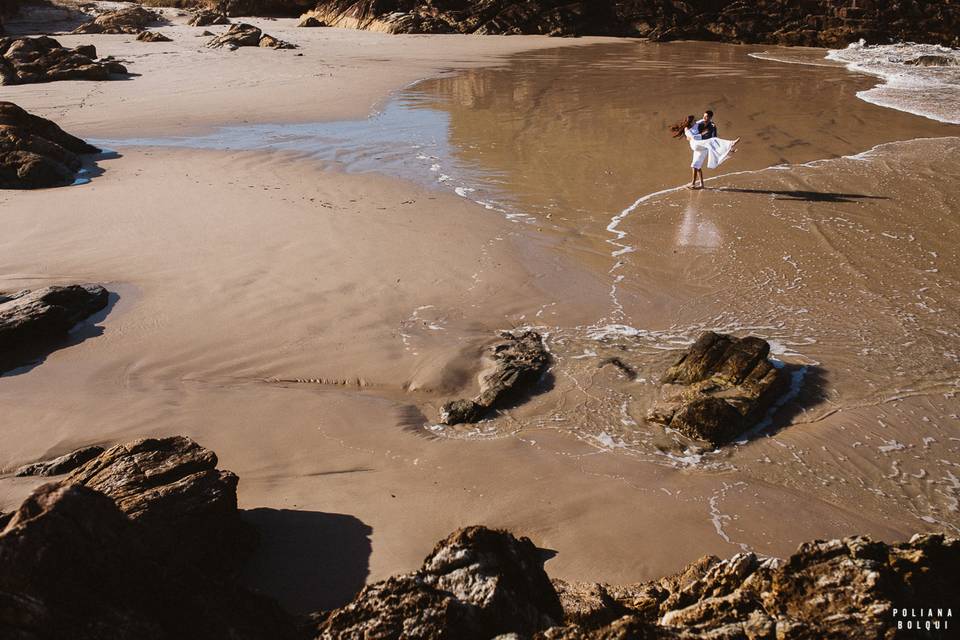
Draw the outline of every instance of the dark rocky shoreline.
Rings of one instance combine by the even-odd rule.
[[[643,583],[619,586],[551,580],[542,566],[549,555],[526,538],[480,526],[461,528],[437,544],[418,570],[365,586],[348,605],[295,617],[268,598],[241,586],[235,576],[257,542],[257,533],[237,507],[237,475],[217,468],[217,455],[183,436],[119,444],[82,463],[83,456],[63,456],[77,466],[60,480],[39,487],[15,512],[0,516],[0,637],[26,640],[57,638],[91,639],[361,639],[487,640],[494,637],[532,640],[748,638],[806,639],[923,637],[898,633],[893,609],[953,605],[960,594],[960,540],[934,534],[916,535],[908,542],[889,545],[862,537],[805,543],[786,561],[743,552],[727,560],[707,555],[673,575]]]

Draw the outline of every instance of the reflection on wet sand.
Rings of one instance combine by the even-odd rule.
[[[709,252],[717,250],[722,245],[722,239],[719,228],[697,207],[698,203],[694,200],[697,196],[691,193],[689,201],[685,207],[677,230],[676,243],[677,247],[696,249]]]

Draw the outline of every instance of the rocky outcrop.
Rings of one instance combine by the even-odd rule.
[[[99,153],[99,149],[65,132],[52,121],[30,114],[15,104],[8,102],[0,102],[0,189],[28,189],[61,186],[72,184],[82,167],[81,155]],[[19,304],[27,304],[28,298],[21,300]],[[25,292],[17,295],[22,298]]]
[[[136,40],[143,42],[171,42],[172,39],[158,32],[148,31],[143,31],[137,36]]]
[[[351,604],[335,611],[320,625],[317,637],[326,640],[345,638],[389,638],[412,637],[459,640],[488,639],[503,633],[517,633],[525,637],[559,623],[563,614],[561,605],[543,568],[543,558],[530,540],[482,527],[469,527],[455,532],[436,545],[418,572],[389,579],[366,587]]]
[[[20,467],[14,474],[19,477],[34,476],[50,477],[68,473],[104,452],[103,446],[88,446],[49,460],[37,462]]]
[[[188,25],[201,27],[205,26],[227,24],[231,24],[226,15],[208,10],[202,9],[193,13],[192,17],[188,20]]]
[[[609,638],[675,638],[689,640],[700,638],[788,638],[802,640],[899,637],[893,608],[946,607],[960,595],[960,586],[948,584],[950,572],[960,569],[960,541],[939,535],[917,535],[908,543],[888,545],[862,537],[805,543],[786,562],[745,553],[724,561],[708,555],[676,574],[653,582],[621,587],[597,584],[561,586],[561,591],[567,625],[535,636],[541,640]]]
[[[90,22],[81,25],[74,30],[73,34],[136,34],[145,30],[150,26],[162,21],[162,16],[158,13],[139,6],[133,6],[103,13]]]
[[[221,35],[215,37],[206,44],[211,48],[226,48],[234,50],[240,47],[255,46],[279,49],[293,49],[295,45],[282,41],[263,33],[260,29],[252,25],[244,23],[238,23],[232,25],[228,31]]]
[[[105,307],[108,301],[108,293],[102,286],[89,285],[50,286],[35,290],[25,290],[8,295],[0,294],[0,373],[21,364],[20,359],[25,350],[35,349],[62,339],[75,324]]]
[[[691,0],[540,0],[533,2],[514,0],[321,0],[310,14],[334,26],[369,29],[399,33],[542,34],[555,36],[604,35],[654,38],[658,40],[695,39],[731,42],[840,47],[864,38],[872,42],[901,41],[929,42],[955,46],[960,44],[960,6],[953,3],[900,0]]]
[[[57,40],[44,36],[33,38],[0,38],[0,85],[47,82],[65,80],[110,80],[112,74],[125,74],[127,69],[118,63],[103,60],[96,62],[96,50],[91,44],[73,49],[65,48]]]
[[[691,438],[707,441],[716,446],[724,445],[744,433],[761,419],[774,402],[786,390],[787,376],[768,360],[769,344],[760,338],[752,337],[740,338],[706,331],[663,376],[659,399],[650,410],[647,420],[668,426]]]
[[[38,489],[14,512],[0,533],[0,637],[27,640],[70,638],[74,640],[178,640],[189,639],[228,640],[284,640],[296,637],[291,622],[275,603],[249,592],[230,582],[218,580],[197,569],[180,552],[160,552],[140,524],[129,519],[109,498],[89,488],[70,484],[48,484]]]
[[[316,5],[316,0],[215,0],[214,6],[216,11],[232,17],[239,16],[260,16],[295,17],[312,8]]]
[[[234,574],[256,544],[255,532],[238,517],[236,490],[238,479],[233,473],[217,469],[217,455],[184,436],[158,439],[145,439],[111,448],[74,471],[62,481],[66,484],[84,485],[111,498],[122,512],[141,526],[152,547],[162,553],[174,554],[211,575]]]
[[[490,347],[490,367],[480,375],[480,392],[475,398],[450,401],[441,407],[440,422],[449,425],[479,421],[488,412],[516,399],[529,391],[538,382],[550,361],[549,354],[539,333],[531,331],[517,333],[501,332],[503,340]]]

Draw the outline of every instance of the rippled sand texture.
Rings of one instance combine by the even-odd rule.
[[[499,66],[446,75],[400,91],[372,118],[343,123],[303,124],[357,110],[374,91],[354,77],[356,68],[376,74],[375,87],[399,86],[414,72],[489,61],[494,42],[520,50],[525,39],[471,39],[475,52],[450,62],[452,39],[294,29],[279,19],[269,29],[285,39],[306,39],[291,73],[301,73],[321,53],[337,60],[330,81],[271,80],[278,96],[338,90],[316,105],[302,97],[273,110],[243,59],[199,50],[191,34],[172,28],[176,81],[164,76],[163,54],[142,53],[143,97],[126,100],[133,82],[98,88],[82,110],[67,82],[22,91],[23,101],[62,118],[74,133],[104,137],[122,156],[99,163],[106,172],[81,188],[0,195],[5,232],[0,244],[1,289],[71,280],[105,282],[117,296],[108,315],[40,363],[0,378],[5,469],[72,446],[183,432],[218,452],[223,466],[239,474],[242,507],[275,509],[250,580],[298,610],[338,605],[364,581],[411,569],[453,527],[475,523],[505,526],[557,551],[550,574],[568,578],[627,582],[663,575],[701,555],[747,549],[783,556],[805,539],[866,532],[891,541],[921,531],[959,528],[960,457],[957,217],[960,192],[946,177],[960,173],[958,128],[857,100],[877,81],[822,59],[825,51],[776,51],[762,59],[748,55],[763,49],[709,44],[624,42],[518,53]],[[704,451],[644,420],[660,372],[704,328],[768,338],[796,384],[781,410],[741,443],[723,452]],[[434,424],[440,403],[474,388],[480,353],[497,329],[532,325],[545,332],[556,363],[533,400],[474,427],[443,428]],[[709,106],[716,110],[722,137],[743,136],[743,149],[697,192],[686,191],[690,148],[665,133],[669,122]],[[314,522],[351,521],[360,554],[334,558],[306,550]],[[135,130],[163,89],[185,83],[168,116],[186,124],[195,103],[202,135],[190,137],[166,118]],[[221,108],[202,78],[181,71],[206,63],[232,99]],[[0,509],[9,508],[37,483],[33,480],[2,478]],[[632,380],[604,361],[611,357],[633,370]]]

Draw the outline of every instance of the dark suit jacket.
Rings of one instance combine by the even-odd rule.
[[[711,121],[707,128],[701,135],[704,140],[718,137],[718,131],[716,125]],[[702,119],[697,122],[698,127],[703,121]]]

